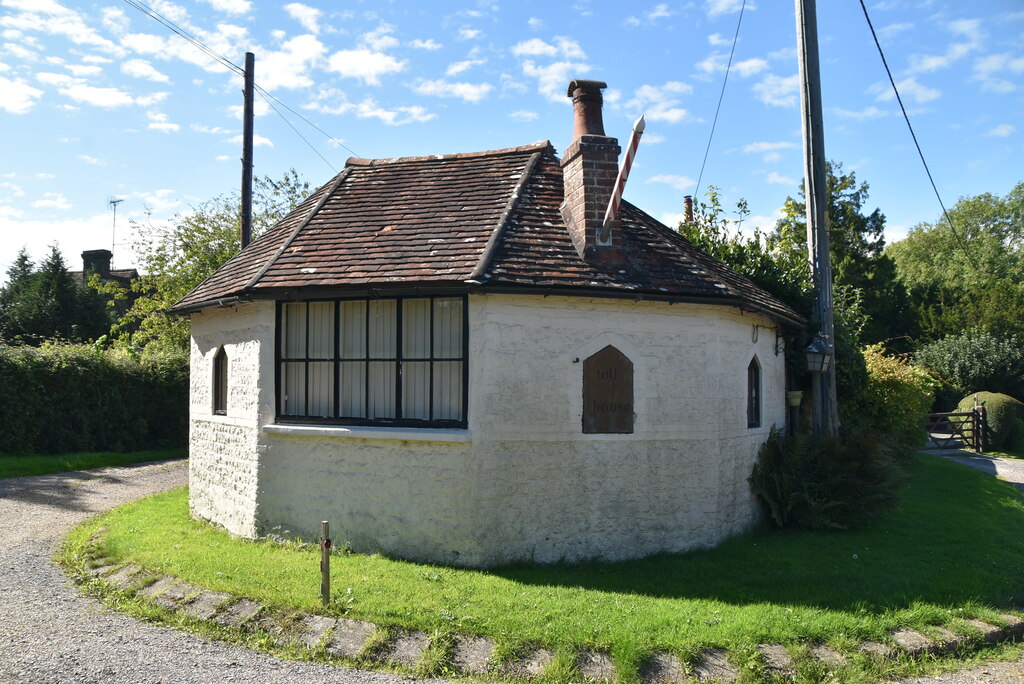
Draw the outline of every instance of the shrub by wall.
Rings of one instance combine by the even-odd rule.
[[[925,370],[896,357],[885,355],[881,345],[873,345],[864,349],[868,380],[865,389],[852,403],[851,409],[847,413],[852,423],[860,428],[884,435],[904,447],[915,447],[923,445],[925,438],[924,426],[934,397],[934,391],[937,384]]]
[[[1016,451],[1024,440],[1024,435],[1021,431],[1022,421],[1024,421],[1024,403],[1006,394],[987,392],[976,392],[964,397],[957,406],[957,411],[971,411],[976,403],[985,407],[988,427],[988,448],[997,451]]]
[[[47,344],[39,348],[0,346],[0,451],[11,453],[65,453],[91,451],[123,451],[181,446],[187,442],[188,394],[188,358],[183,354],[150,354],[140,357],[118,350],[99,350],[89,345]]]

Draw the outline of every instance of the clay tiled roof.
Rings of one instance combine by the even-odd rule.
[[[639,209],[623,201],[621,213],[623,246],[629,262],[618,265],[589,264],[577,254],[559,211],[563,193],[561,167],[549,142],[483,153],[382,160],[350,159],[344,171],[318,190],[285,219],[241,252],[173,307],[180,312],[195,311],[232,298],[270,297],[300,288],[316,292],[387,286],[466,286],[534,291],[658,297],[721,303],[761,311],[781,320],[798,323],[803,319],[786,306]]]

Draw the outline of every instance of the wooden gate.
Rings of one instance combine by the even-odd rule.
[[[925,448],[930,449],[967,448],[982,453],[986,450],[986,443],[987,421],[984,407],[979,407],[971,411],[959,412],[929,413],[926,429],[928,436],[928,442]]]

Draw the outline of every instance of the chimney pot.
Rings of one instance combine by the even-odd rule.
[[[693,197],[687,194],[684,198],[684,202],[685,222],[688,224],[693,223],[694,219],[693,212]]]
[[[608,86],[602,81],[574,79],[568,86],[567,96],[572,98],[574,110],[574,127],[573,140],[577,140],[584,135],[592,135],[605,136],[602,111],[603,101],[602,90]]]

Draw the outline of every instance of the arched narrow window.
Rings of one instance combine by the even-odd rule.
[[[213,413],[219,415],[227,415],[228,360],[225,348],[221,347],[218,351],[214,359],[213,386]]]
[[[754,357],[749,364],[747,371],[747,428],[760,427],[761,423],[761,371],[760,366],[756,357]]]

